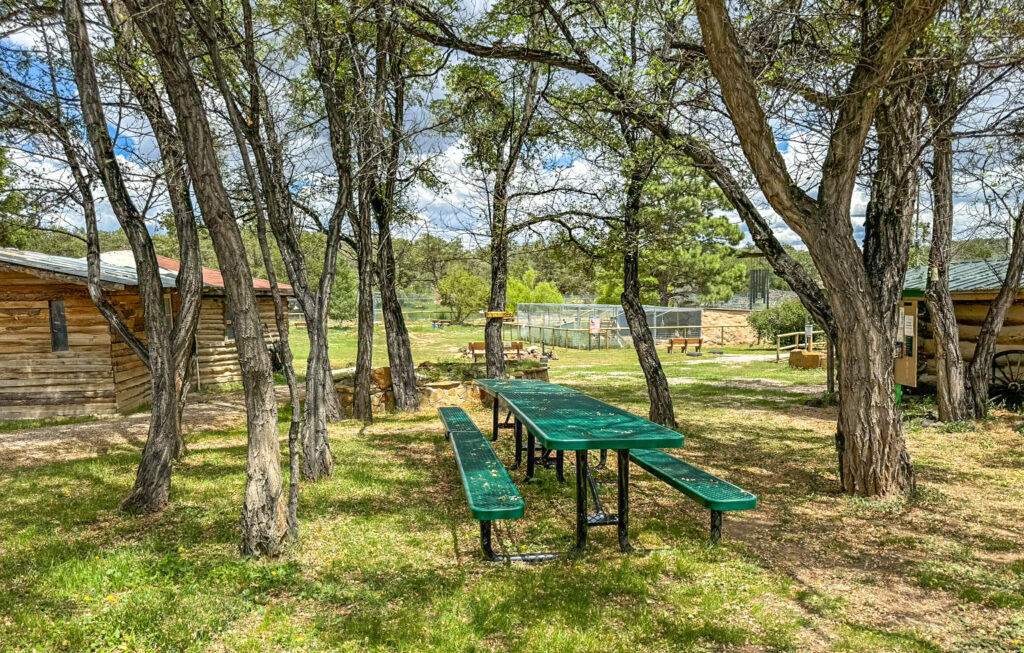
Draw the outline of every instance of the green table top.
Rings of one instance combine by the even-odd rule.
[[[518,420],[535,435],[546,448],[554,450],[632,449],[678,448],[683,445],[684,438],[681,434],[624,410],[565,387],[537,380],[513,380],[479,379],[475,381],[490,394],[499,396],[510,408]]]

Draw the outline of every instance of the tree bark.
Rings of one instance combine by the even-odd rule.
[[[395,286],[395,263],[389,224],[380,222],[380,214],[378,214],[378,275],[381,298],[381,303],[396,410],[404,412],[416,412],[419,408],[419,398],[416,386],[414,361],[412,357],[410,339]]]
[[[506,305],[507,293],[508,230],[507,213],[507,180],[501,179],[501,173],[495,183],[493,202],[493,212],[490,237],[490,295],[486,312],[504,313]],[[506,378],[504,347],[503,340],[503,317],[487,317],[485,327],[485,357],[487,378],[498,379]]]
[[[372,407],[370,397],[374,328],[373,290],[374,260],[368,201],[361,201],[360,205],[353,215],[359,218],[352,223],[356,233],[358,284],[357,325],[357,352],[354,385],[353,410],[354,417],[368,423],[373,422]]]
[[[976,418],[984,418],[987,414],[989,389],[998,336],[1008,311],[1016,299],[1021,287],[1021,276],[1024,271],[1024,214],[1024,204],[1013,221],[1012,245],[1005,278],[996,296],[991,302],[984,321],[980,329],[975,346],[974,355],[968,366],[967,374],[970,388],[972,409]]]
[[[624,288],[621,299],[635,350],[645,377],[650,402],[649,419],[672,429],[677,428],[673,405],[668,383],[657,352],[656,344],[649,327],[640,297],[639,268],[639,225],[635,222],[641,207],[643,190],[650,168],[637,164],[629,177],[625,204],[623,212],[624,246],[623,261]]]
[[[938,415],[940,421],[962,421],[970,416],[964,364],[959,345],[959,331],[949,287],[949,271],[952,258],[953,216],[953,167],[952,126],[941,116],[933,115],[933,174],[931,188],[933,203],[933,227],[926,292],[926,300],[931,319],[932,333],[936,351]]]
[[[267,353],[250,271],[240,231],[221,176],[215,144],[201,96],[182,42],[173,5],[153,0],[128,0],[127,5],[137,17],[137,22],[157,61],[176,117],[200,209],[211,236],[232,308],[247,414],[248,446],[247,476],[242,515],[242,552],[247,555],[277,555],[287,535],[286,510],[282,495],[276,400],[269,357]]]
[[[163,300],[164,293],[154,248],[143,216],[137,210],[124,182],[109,134],[103,111],[81,0],[67,0],[63,5],[64,20],[86,130],[103,184],[116,216],[130,242],[136,264],[139,293],[144,315],[152,398],[149,432],[133,490],[120,506],[124,511],[151,512],[162,509],[168,502],[173,464],[180,437],[177,381],[172,332],[169,328]],[[90,268],[99,269],[98,235],[94,218],[88,226]]]

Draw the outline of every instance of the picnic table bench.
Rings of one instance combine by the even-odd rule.
[[[685,353],[689,345],[695,345],[695,352],[701,352],[702,348],[702,338],[687,338],[670,338],[668,345],[667,352],[672,353],[674,348],[678,348]]]
[[[630,463],[635,464],[711,511],[711,541],[720,541],[723,512],[756,508],[756,496],[661,450],[681,446],[683,435],[648,420],[568,388],[537,380],[511,380],[481,379],[476,381],[494,400],[494,441],[498,433],[498,400],[505,404],[515,418],[516,465],[510,469],[518,468],[520,451],[526,450],[526,482],[534,477],[537,460],[534,454],[538,443],[544,451],[558,454],[557,467],[561,481],[562,453],[574,451],[576,466],[576,553],[585,550],[588,529],[597,526],[617,526],[620,549],[631,552],[628,532]],[[589,464],[589,450],[615,450],[618,465],[617,486],[617,510],[613,515],[604,511]],[[457,451],[463,440],[487,445],[487,439],[461,409],[441,408],[447,434]],[[553,553],[496,556],[490,548],[490,520],[481,520],[481,543],[489,560],[541,561],[559,556]],[[501,491],[508,494],[508,472],[502,465],[500,473],[494,467],[491,476],[506,484]],[[488,444],[486,452],[497,466],[501,464]],[[464,473],[464,483],[472,508],[474,499]],[[588,508],[588,494],[592,495],[596,512],[591,514]],[[524,430],[529,442],[522,448]]]
[[[452,445],[472,517],[480,522],[481,532],[481,546],[488,560],[497,561],[505,559],[494,553],[491,543],[491,522],[500,519],[517,519],[523,516],[525,505],[507,471],[494,452],[484,435],[461,408],[441,407],[439,411],[446,430],[446,435]]]
[[[728,482],[716,477],[658,449],[631,450],[630,459],[637,465],[711,511],[710,539],[713,543],[721,539],[722,512],[755,509],[757,500],[756,496]]]
[[[432,328],[443,328],[451,325],[452,323],[450,319],[433,319],[432,322]]]

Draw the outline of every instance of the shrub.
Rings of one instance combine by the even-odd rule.
[[[805,324],[805,310],[800,302],[796,300],[791,300],[778,305],[751,313],[747,318],[748,322],[755,332],[759,341],[773,341],[778,334],[791,332],[802,331]]]
[[[486,281],[471,272],[465,267],[460,265],[452,268],[445,277],[441,279],[438,285],[438,292],[441,304],[450,309],[453,323],[460,324],[472,313],[486,308],[488,302],[490,290]]]

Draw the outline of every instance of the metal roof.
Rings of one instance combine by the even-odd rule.
[[[21,267],[43,270],[59,274],[87,279],[89,274],[86,260],[7,248],[0,248],[0,262]],[[102,282],[133,286],[138,286],[138,278],[134,268],[101,262],[100,277]],[[162,270],[160,276],[163,287],[176,287],[176,274]]]
[[[951,264],[949,275],[951,293],[982,292],[997,292],[1004,281],[1009,259],[985,259],[977,260],[958,261]],[[928,266],[922,266],[908,270],[904,285],[904,296],[923,296],[926,288],[928,270]]]

